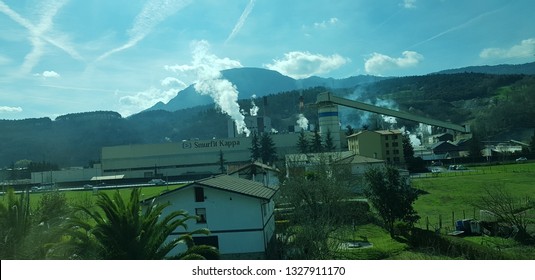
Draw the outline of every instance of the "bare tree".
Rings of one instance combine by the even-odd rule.
[[[481,196],[480,201],[474,205],[480,208],[484,209],[493,213],[499,222],[504,223],[511,227],[515,228],[516,234],[514,235],[514,239],[522,243],[533,243],[533,237],[528,233],[527,229],[529,224],[533,222],[527,217],[527,212],[535,206],[528,196],[522,201],[519,197],[515,197],[508,191],[506,189],[503,184],[495,184],[485,189],[485,195]]]
[[[340,246],[333,237],[333,233],[342,226],[346,217],[349,213],[342,212],[343,203],[348,197],[352,180],[349,166],[340,164],[334,165],[321,156],[317,162],[303,166],[296,164],[289,167],[291,176],[283,180],[281,184],[281,202],[293,211],[289,218],[290,225],[284,234],[291,243],[286,245],[285,257],[300,259],[331,259]]]

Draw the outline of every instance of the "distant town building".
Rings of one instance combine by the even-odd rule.
[[[349,150],[354,152],[358,155],[376,159],[384,160],[388,163],[395,164],[404,164],[404,157],[402,141],[402,132],[399,130],[382,130],[374,131],[364,130],[347,137],[347,139]]]

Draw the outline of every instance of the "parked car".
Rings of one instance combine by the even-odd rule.
[[[525,157],[520,157],[516,159],[516,162],[522,162],[527,161],[527,158]]]
[[[149,184],[158,185],[165,185],[166,183],[167,182],[161,179],[153,179],[148,182]]]
[[[92,189],[93,187],[93,186],[89,184],[85,184],[83,187],[85,188],[83,189]]]

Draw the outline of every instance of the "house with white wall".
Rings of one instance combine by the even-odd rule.
[[[148,205],[154,198],[154,203],[170,203],[162,216],[168,215],[171,211],[184,210],[193,215],[197,215],[200,219],[187,221],[188,232],[202,228],[208,228],[210,232],[209,236],[202,235],[194,236],[195,244],[205,244],[214,246],[218,248],[222,259],[263,259],[274,235],[275,230],[274,209],[275,205],[273,198],[277,190],[266,186],[261,183],[237,177],[226,175],[218,175],[193,182],[177,189],[166,192],[156,197],[142,201],[143,205]],[[169,255],[176,254],[186,248],[178,246]],[[184,234],[183,229],[178,229],[172,235]]]

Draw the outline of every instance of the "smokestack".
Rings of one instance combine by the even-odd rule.
[[[267,96],[264,96],[263,99],[264,111],[263,109],[264,116],[265,118],[268,114],[268,107]]]

